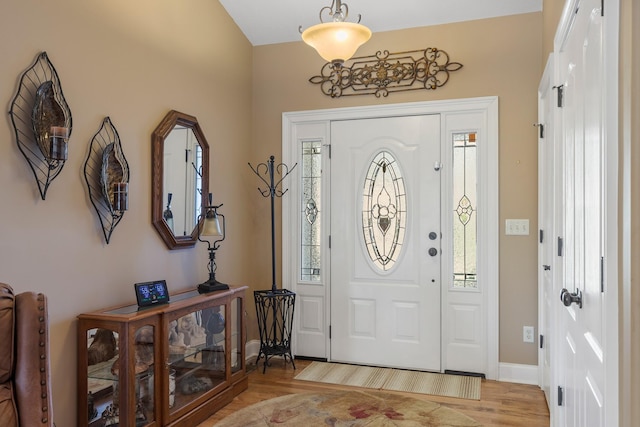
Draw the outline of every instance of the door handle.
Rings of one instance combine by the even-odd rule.
[[[551,267],[550,265],[543,265],[543,270],[548,271],[552,268]]]
[[[438,254],[438,250],[437,249],[432,247],[433,248],[429,248],[428,251],[429,255],[433,257],[437,255]]]
[[[564,287],[561,292],[560,298],[564,305],[564,306],[568,307],[573,303],[577,304],[580,309],[582,309],[582,293],[578,288],[575,293],[571,293]]]

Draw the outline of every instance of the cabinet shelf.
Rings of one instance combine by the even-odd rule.
[[[117,361],[117,357],[104,362],[89,366],[87,370],[87,374],[88,378],[92,379],[101,380],[108,380],[117,381],[118,377],[111,372],[112,367],[113,363]]]
[[[171,296],[171,303],[140,311],[135,305],[125,305],[78,315],[78,426],[130,425],[135,426],[188,426],[223,407],[247,387],[244,343],[246,339],[244,322],[246,286],[202,295],[190,291]]]

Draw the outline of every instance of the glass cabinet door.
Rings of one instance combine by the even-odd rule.
[[[154,327],[151,325],[143,325],[135,330],[133,337],[134,359],[135,363],[134,367],[135,379],[134,385],[135,413],[135,423],[136,427],[143,426],[155,420],[155,395],[154,390],[155,386],[154,333]]]
[[[107,420],[115,420],[119,411],[118,390],[118,376],[112,371],[114,364],[117,365],[119,352],[119,335],[117,331],[103,328],[93,328],[87,330],[87,352],[88,358],[87,379],[88,426],[105,426]]]
[[[171,414],[177,413],[182,408],[194,401],[207,392],[226,382],[225,331],[226,314],[224,305],[213,306],[184,313],[172,313],[168,318],[169,375],[168,382],[168,406]]]
[[[231,330],[231,372],[235,373],[243,369],[243,351],[242,328],[242,298],[234,298],[231,302],[230,306],[231,316],[230,314],[231,324],[230,326]]]
[[[120,374],[121,365],[120,358],[120,349],[123,344],[120,335],[117,331],[104,328],[94,328],[87,330],[87,349],[88,363],[87,387],[88,425],[97,427],[126,425],[130,424],[123,418],[134,418],[136,427],[145,426],[155,420],[154,377],[154,327],[150,325],[145,325],[136,329],[133,334],[133,343],[135,363],[135,375],[133,399],[135,404],[131,407],[121,400],[123,387],[127,387],[127,382]],[[133,414],[126,412],[125,407],[135,408]]]

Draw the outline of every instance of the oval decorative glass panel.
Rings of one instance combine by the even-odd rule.
[[[387,271],[391,269],[399,257],[404,240],[407,220],[406,195],[404,180],[400,167],[396,158],[389,151],[381,151],[373,159],[368,169],[363,186],[362,209],[362,225],[364,242],[369,256],[373,264],[382,271]]]

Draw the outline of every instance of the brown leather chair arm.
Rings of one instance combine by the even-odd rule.
[[[15,323],[14,314],[15,297],[12,288],[4,283],[0,283],[0,343],[2,343],[0,350],[0,385],[12,379],[13,374],[14,338],[14,327]]]
[[[15,382],[14,382],[19,423],[20,427],[53,427],[52,398],[50,394],[49,347],[48,322],[47,300],[45,295],[31,292],[24,292],[15,296],[15,323],[16,327],[15,342],[16,349],[15,372]]]
[[[14,345],[15,322],[14,315],[15,298],[12,288],[4,283],[0,283],[0,427],[17,427],[17,409],[15,404],[13,383],[14,367],[14,356],[15,352]]]

